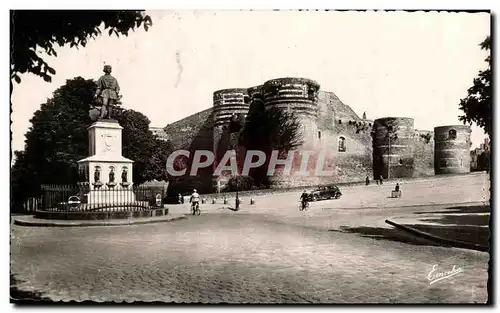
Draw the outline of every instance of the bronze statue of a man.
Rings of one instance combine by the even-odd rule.
[[[103,70],[105,74],[98,79],[97,84],[97,89],[94,98],[96,103],[101,106],[100,115],[100,119],[106,118],[109,119],[111,118],[111,114],[112,106],[120,103],[119,101],[121,97],[119,94],[120,88],[118,82],[115,77],[111,76],[112,68],[110,65],[105,65]]]

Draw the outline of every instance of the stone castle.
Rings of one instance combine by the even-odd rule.
[[[326,153],[325,170],[333,171],[333,175],[326,177],[317,176],[297,177],[280,175],[280,167],[272,178],[272,185],[278,188],[320,185],[325,184],[364,181],[367,176],[374,178],[397,178],[416,177],[450,173],[465,173],[470,171],[470,126],[456,125],[437,127],[432,131],[414,130],[414,119],[406,117],[385,117],[372,120],[366,118],[364,113],[362,119],[347,105],[342,102],[333,92],[323,91],[318,83],[309,79],[288,77],[269,80],[262,85],[248,88],[235,88],[215,91],[213,95],[213,106],[205,110],[168,125],[162,129],[153,129],[154,133],[161,138],[171,141],[175,149],[189,150],[193,156],[195,150],[209,150],[218,155],[217,151],[229,149],[228,135],[231,118],[237,115],[246,117],[249,111],[255,108],[266,110],[276,107],[292,111],[301,122],[303,143],[299,149]],[[224,185],[230,177],[225,176],[213,177],[214,166],[199,172],[200,176],[192,180],[201,192],[213,192],[216,186]],[[294,168],[301,164],[294,161]],[[238,150],[244,153],[244,146]],[[187,183],[186,188],[194,187]],[[188,168],[190,160],[186,160]]]

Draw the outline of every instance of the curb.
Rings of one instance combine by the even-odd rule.
[[[34,221],[33,222],[29,221],[21,220],[14,218],[14,224],[19,226],[36,227],[78,227],[101,226],[122,226],[135,225],[156,223],[167,222],[171,222],[180,220],[188,218],[185,216],[180,216],[169,219],[147,220],[145,221],[128,219],[124,221],[116,222],[108,222],[106,221],[90,223],[89,222],[69,223],[65,223]]]
[[[442,238],[443,237],[433,235],[429,233],[418,230],[414,228],[396,223],[386,219],[385,222],[390,225],[401,230],[405,231],[417,236],[439,243],[459,248],[469,249],[484,252],[489,252],[490,248],[480,245]]]

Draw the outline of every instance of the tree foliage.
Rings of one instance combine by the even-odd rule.
[[[240,141],[244,144],[247,149],[253,149],[278,150],[284,152],[291,150],[303,144],[302,126],[296,115],[292,112],[287,111],[281,108],[272,108],[263,112],[259,110],[255,112],[249,112],[245,126],[242,131]]]
[[[123,143],[123,148],[122,152],[124,157],[134,160],[133,180],[136,185],[146,181],[157,180],[167,180],[169,177],[165,166],[168,156],[173,150],[170,142],[166,142],[159,139],[149,131],[149,126],[150,122],[148,118],[141,113],[133,110],[118,110],[116,117],[123,129],[122,133]]]
[[[471,126],[474,122],[480,127],[484,129],[485,133],[491,137],[492,133],[492,101],[491,94],[492,96],[491,83],[491,58],[490,54],[491,46],[491,39],[489,35],[480,45],[481,49],[485,50],[489,53],[485,61],[488,65],[487,69],[479,72],[478,76],[473,80],[473,86],[468,89],[466,97],[460,100],[459,108],[465,113],[459,116],[459,120],[465,123],[469,123]]]
[[[21,80],[19,74],[30,73],[42,77],[45,81],[50,82],[51,76],[57,72],[42,58],[41,53],[57,57],[56,46],[85,47],[89,40],[94,39],[102,33],[101,28],[109,35],[126,36],[131,32],[143,25],[146,32],[152,24],[152,19],[141,11],[123,11],[75,10],[71,11],[63,10],[49,10],[45,11],[35,10],[11,10],[10,17],[11,35],[10,39],[11,53],[11,77],[19,84]]]
[[[11,172],[11,195],[14,208],[28,198],[40,195],[40,184],[75,184],[78,180],[78,170],[77,161],[88,156],[88,128],[92,122],[88,114],[90,106],[96,86],[94,81],[78,77],[68,81],[54,92],[52,98],[47,100],[33,116],[30,121],[32,125],[26,135],[24,151],[15,151],[16,159]],[[123,128],[123,155],[135,161],[133,175],[134,183],[139,184],[153,179],[166,180],[167,176],[165,167],[166,158],[171,151],[170,143],[159,140],[149,131],[149,120],[141,113],[131,110],[118,109],[114,116],[119,122]]]
[[[256,150],[263,151],[266,155],[266,165],[251,170],[250,175],[256,185],[266,185],[269,183],[267,179],[267,164],[273,150],[278,150],[280,153],[280,157],[284,157],[287,152],[295,149],[303,144],[303,139],[302,126],[298,118],[293,112],[280,108],[273,108],[266,110],[261,106],[257,104],[253,104],[250,108],[246,123],[241,133],[240,143],[245,146],[247,150]]]

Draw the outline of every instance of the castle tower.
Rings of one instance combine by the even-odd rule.
[[[412,177],[414,172],[414,156],[412,147],[414,139],[414,119],[402,117],[387,117],[374,120],[372,135],[373,137],[373,172],[376,179],[381,176],[386,179],[389,178],[395,178]]]
[[[245,118],[248,113],[250,105],[250,99],[246,88],[235,88],[233,89],[225,89],[214,92],[213,97],[213,104],[214,108],[213,115],[214,120],[213,139],[213,151],[215,158],[213,165],[214,171],[227,150],[231,149],[235,144],[235,140],[238,137],[233,134],[231,137],[230,128],[231,119],[236,115],[240,118]],[[227,183],[230,177],[230,173],[222,173],[221,176],[214,179],[214,189],[217,190]]]
[[[299,149],[312,151],[317,140],[318,94],[320,85],[311,79],[288,77],[269,80],[263,86],[263,94],[265,110],[267,111],[277,107],[293,113],[300,122],[302,127],[301,134],[303,144]],[[315,176],[297,178],[297,177],[283,175],[283,167],[277,166],[275,175],[269,178],[273,185],[284,187],[291,186],[310,185]],[[291,174],[300,168],[301,157],[295,156],[293,164]],[[309,165],[307,170],[312,170],[315,166],[315,156],[311,156]]]
[[[448,126],[434,127],[435,144],[434,157],[434,163],[435,175],[444,174],[469,173],[471,159],[470,152],[471,142],[470,140],[471,130],[470,126],[464,125],[452,125]]]

